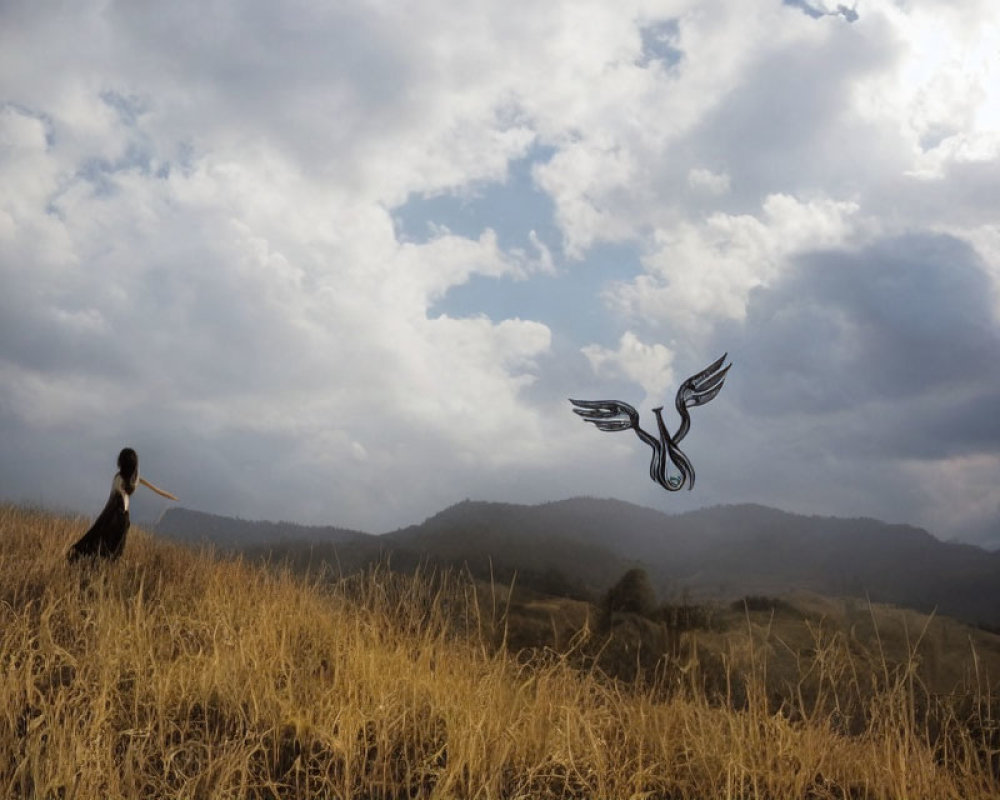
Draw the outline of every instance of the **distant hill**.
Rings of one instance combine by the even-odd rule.
[[[778,594],[797,590],[858,597],[946,614],[976,623],[1000,626],[1000,555],[973,546],[939,541],[924,529],[869,520],[797,515],[758,505],[730,505],[671,515],[616,500],[578,498],[535,506],[465,501],[415,525],[379,537],[340,529],[248,522],[172,509],[157,527],[158,532],[195,531],[219,544],[251,552],[269,549],[300,560],[307,549],[310,561],[327,558],[352,568],[386,553],[402,568],[420,562],[467,565],[478,574],[492,574],[504,581],[516,571],[522,580],[569,595],[602,592],[632,565],[645,566],[662,600],[716,598],[726,600],[749,594]]]
[[[183,508],[171,508],[154,527],[158,533],[179,541],[196,544],[208,543],[224,550],[241,550],[249,547],[282,542],[304,542],[341,543],[356,542],[377,538],[370,534],[331,526],[308,526],[285,522],[251,521],[201,512]]]
[[[601,514],[591,515],[577,505],[589,501],[572,501],[534,506],[466,501],[451,507],[421,523],[379,537],[392,549],[417,553],[426,558],[454,564],[468,564],[476,575],[492,574],[501,580],[508,580],[516,571],[522,583],[526,581],[541,589],[554,589],[564,583],[564,593],[581,595],[601,593],[639,560],[629,549],[620,547],[618,532],[631,530],[635,522],[630,515],[652,514],[661,519],[670,519],[654,511],[610,500],[596,502]],[[567,592],[571,584],[577,591]]]

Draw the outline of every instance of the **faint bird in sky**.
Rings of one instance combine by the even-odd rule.
[[[726,374],[732,365],[722,366],[728,354],[724,355],[705,369],[687,379],[678,389],[675,400],[675,406],[681,418],[681,424],[674,435],[670,436],[662,417],[662,406],[653,409],[657,421],[659,440],[640,428],[638,412],[630,405],[619,401],[591,401],[570,399],[574,412],[603,431],[619,431],[632,429],[640,439],[652,448],[653,454],[650,466],[650,478],[669,491],[678,491],[686,485],[692,490],[696,475],[690,461],[678,446],[690,429],[690,418],[688,408],[706,404],[718,395],[722,388]],[[680,475],[668,475],[668,459],[678,471]]]
[[[177,500],[174,495],[157,487],[139,475],[137,453],[131,448],[123,448],[118,457],[118,471],[114,477],[110,496],[105,506],[89,530],[71,548],[68,554],[69,561],[73,562],[85,556],[117,559],[122,554],[130,524],[129,510],[130,498],[139,483],[166,498]]]

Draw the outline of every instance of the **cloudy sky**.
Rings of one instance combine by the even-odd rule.
[[[619,498],[671,512],[720,503],[756,502],[805,513],[874,517],[924,526],[940,537],[1000,545],[1000,28],[994,0],[859,0],[849,7],[830,0],[577,0],[390,3],[379,0],[176,0],[171,3],[4,0],[0,19],[0,496],[93,515],[103,505],[121,446],[137,448],[145,476],[206,512],[385,531],[416,522],[463,498],[532,503],[581,495]],[[572,414],[567,397],[625,400],[654,431],[651,407],[672,404],[678,383],[727,351],[734,365],[718,399],[694,410],[685,449],[699,476],[695,490],[668,494],[648,480],[649,450],[630,433],[601,433]],[[169,502],[140,491],[137,517],[155,518]]]

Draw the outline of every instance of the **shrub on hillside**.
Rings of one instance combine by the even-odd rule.
[[[621,613],[629,613],[647,616],[652,613],[655,607],[655,594],[647,572],[641,568],[634,568],[627,571],[608,591],[605,596],[605,610],[608,614]]]

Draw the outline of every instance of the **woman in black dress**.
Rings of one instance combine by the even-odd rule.
[[[139,476],[137,453],[131,448],[124,448],[118,456],[118,471],[114,477],[111,494],[104,508],[89,530],[71,548],[68,554],[69,561],[73,562],[84,556],[117,559],[121,555],[124,548],[126,536],[130,526],[129,507],[130,498],[139,483],[144,485],[160,495],[176,501],[176,496],[158,488]]]

